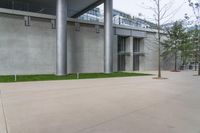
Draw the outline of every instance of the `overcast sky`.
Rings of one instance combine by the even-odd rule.
[[[143,14],[143,18],[148,19],[146,20],[151,20],[153,17],[153,13],[150,9],[146,9],[150,6],[153,6],[152,3],[153,0],[113,0],[114,8],[125,12],[130,14],[133,16],[138,16],[139,13],[141,13]],[[188,5],[188,0],[161,0],[161,4],[163,7],[163,5],[168,3],[171,7],[169,11],[168,9],[168,14],[172,14],[164,21],[168,21],[168,19],[175,21],[175,20],[184,19],[185,14],[186,12],[189,16],[193,16],[192,10]]]

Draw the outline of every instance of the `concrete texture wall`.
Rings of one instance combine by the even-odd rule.
[[[149,32],[148,31],[147,36],[148,37],[144,38],[144,47],[143,45],[142,50],[144,50],[145,56],[140,58],[140,62],[143,64],[140,64],[141,71],[142,70],[157,70],[158,68],[158,46],[156,40],[156,34],[154,33]]]
[[[103,72],[103,63],[104,51],[103,53],[104,43],[103,31],[101,28],[100,33],[96,33],[95,28],[87,25],[80,25],[80,30],[76,30],[76,28],[73,23],[70,23],[68,27],[69,27],[69,31],[68,36],[69,34],[68,41],[68,70],[70,73],[79,72]]]
[[[140,70],[146,71],[147,70],[158,70],[158,42],[156,41],[157,35],[155,32],[147,32],[147,36],[148,37],[144,38],[142,45],[141,43],[141,51],[144,51],[145,55],[140,57]],[[174,57],[172,56],[168,57],[170,58],[165,58],[161,57],[161,69],[164,70],[173,70],[174,66]],[[166,40],[167,39],[165,35],[163,34],[162,33],[161,40],[162,42]],[[177,62],[178,68],[180,65],[180,60],[178,60],[178,64]],[[161,45],[161,54],[163,51],[163,49]]]
[[[0,18],[0,74],[6,75],[13,74],[30,74],[43,73],[41,74],[48,73],[54,73],[55,55],[56,49],[55,45],[56,43],[55,34],[55,30],[51,29],[51,26],[49,22],[39,20],[35,21],[34,19],[31,23],[31,26],[29,27],[24,26],[24,18],[22,17],[17,16],[3,15],[1,13]]]
[[[54,74],[56,65],[56,29],[52,29],[51,25],[50,20],[31,18],[31,27],[26,27],[24,24],[24,18],[21,16],[8,15],[0,14],[0,75],[25,74]],[[94,72],[103,72],[104,54],[104,36],[103,27],[100,27],[100,32],[98,33],[96,32],[95,25],[80,24],[80,29],[77,30],[75,23],[69,22],[68,25],[68,73]],[[117,45],[114,45],[113,48],[114,66],[114,70],[117,71]],[[117,36],[113,35],[113,44],[117,44]]]

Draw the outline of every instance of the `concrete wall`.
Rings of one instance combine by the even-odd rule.
[[[76,31],[76,29],[74,25],[73,27],[73,23],[70,23],[68,27],[69,28],[68,37],[68,70],[70,73],[77,72],[103,72],[103,58],[104,52],[103,54],[104,46],[103,48],[104,44],[103,30],[101,28],[100,33],[96,33],[95,28],[87,25],[80,25],[80,31]]]
[[[141,70],[157,70],[158,68],[158,47],[157,43],[155,39],[156,38],[156,34],[154,33],[149,32],[148,31],[147,36],[148,37],[144,38],[144,47],[143,45],[142,50],[144,50],[145,56],[140,58],[140,62],[142,63],[140,66]]]
[[[50,73],[54,73],[55,66],[52,64],[55,64],[55,55],[56,49],[55,45],[56,43],[55,34],[55,30],[51,29],[51,26],[49,22],[37,20],[37,21],[33,20],[31,24],[31,27],[25,27],[24,25],[24,21],[23,17],[4,15],[1,14],[0,17],[0,74],[6,74],[4,75],[13,74],[23,74]]]
[[[8,15],[0,14],[0,75],[21,74],[51,74],[55,73],[56,57],[56,29],[52,29],[51,26],[50,20],[32,18],[30,27],[24,26],[24,18],[21,16]],[[75,27],[75,23],[69,21],[68,26],[68,69],[69,73],[84,72],[103,72],[104,54],[104,35],[103,27],[100,27],[100,32],[98,33],[96,32],[95,25],[81,24],[79,30]],[[117,70],[117,45],[114,45],[113,49],[114,65],[114,70]],[[117,36],[113,35],[113,44],[117,44]]]
[[[157,34],[152,32],[147,32],[147,36],[148,37],[144,38],[144,43],[141,45],[142,47],[141,51],[144,51],[145,55],[144,57],[140,57],[140,70],[145,70],[143,71],[150,70],[158,70],[158,42],[156,42]],[[173,70],[174,68],[174,57],[173,55],[166,58],[161,57],[161,69],[164,70]],[[166,40],[167,39],[165,35],[163,35],[162,34],[161,39],[162,42]],[[181,64],[180,59],[179,57],[177,65],[178,69],[179,68]],[[162,45],[161,48],[161,55],[163,51]]]

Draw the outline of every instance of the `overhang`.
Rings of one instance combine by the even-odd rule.
[[[12,4],[17,5],[13,7],[15,8],[19,8],[19,10],[22,9],[27,5],[32,10],[34,10],[34,8],[41,8],[41,10],[37,9],[38,11],[38,12],[42,10],[51,10],[51,13],[54,14],[55,14],[56,8],[56,1],[58,0],[1,0],[0,3],[0,7],[8,7],[13,8]],[[68,6],[68,17],[77,17],[94,8],[99,5],[103,3],[104,0],[67,0]],[[20,6],[22,7],[19,7]]]

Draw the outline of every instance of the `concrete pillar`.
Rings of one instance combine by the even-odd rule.
[[[68,74],[67,73],[67,0],[57,0],[57,18],[56,22],[57,28],[57,54],[56,71],[56,75],[60,76]]]
[[[126,56],[126,71],[133,71],[133,37],[128,37],[126,40],[126,52],[130,53],[130,55],[128,56]]]
[[[113,71],[113,49],[112,44],[113,28],[113,21],[112,23],[113,15],[113,0],[105,0],[104,5],[104,26],[105,24],[104,31],[105,32],[104,35],[105,35],[104,40],[104,46],[105,44],[104,49],[104,72],[107,73],[112,73]]]

